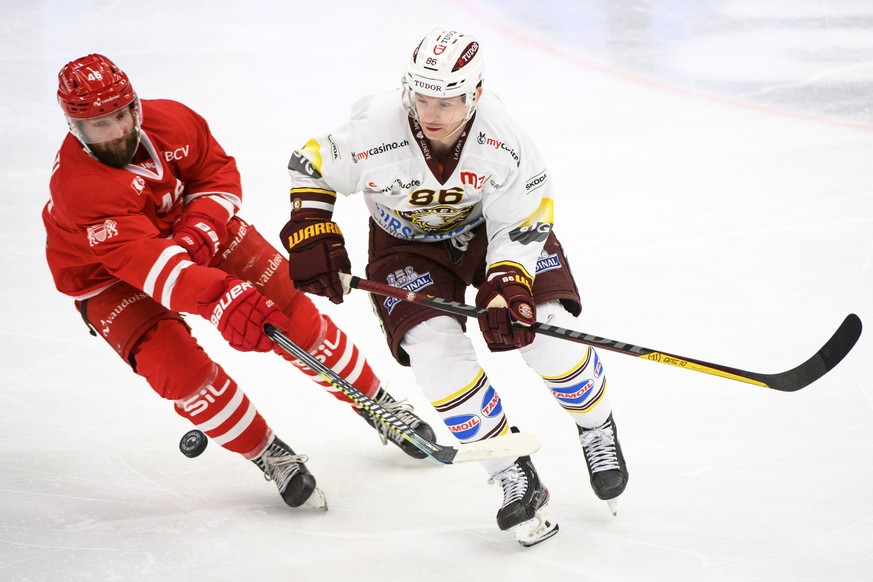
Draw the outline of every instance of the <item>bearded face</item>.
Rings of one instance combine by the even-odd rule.
[[[97,160],[112,167],[123,168],[131,161],[138,147],[140,138],[140,130],[135,110],[132,106],[94,118],[75,121],[75,133]]]
[[[139,127],[135,130],[116,140],[95,144],[90,144],[89,148],[93,156],[99,161],[109,166],[116,168],[122,168],[129,164],[137,150],[140,139]]]

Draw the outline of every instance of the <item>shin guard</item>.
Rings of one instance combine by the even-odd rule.
[[[336,326],[328,316],[321,315],[320,330],[315,340],[307,346],[300,345],[325,365],[352,384],[357,389],[369,397],[374,397],[380,386],[380,382],[367,361],[358,348],[341,329]],[[313,381],[340,400],[351,403],[349,398],[340,392],[329,382],[298,360],[277,346],[274,350],[290,362]]]
[[[255,458],[268,444],[271,434],[269,427],[245,394],[220,366],[214,364],[206,379],[190,396],[176,401],[175,406],[177,413],[189,420],[216,443],[229,450],[241,453],[248,458]]]
[[[473,442],[509,433],[509,427],[500,397],[477,360],[473,345],[454,318],[440,316],[425,321],[412,328],[405,336],[401,343],[402,348],[409,355],[411,366],[417,382],[440,416],[448,429],[461,442]],[[502,469],[512,464],[513,458],[480,462],[489,473]]]
[[[218,444],[229,450],[240,453],[249,458],[256,456],[267,446],[271,432],[265,421],[235,382],[220,366],[213,362],[193,337],[185,324],[179,320],[163,319],[145,333],[132,351],[133,362],[137,373],[144,378],[161,397],[174,402],[176,412],[191,422]]]
[[[527,364],[542,377],[547,387],[563,409],[570,413],[577,425],[584,428],[592,428],[600,425],[609,417],[611,410],[604,371],[598,354],[592,347],[542,335],[538,335],[532,344],[520,350]],[[572,318],[557,302],[550,302],[537,307],[540,317],[546,316],[546,323],[563,326],[565,322],[560,321],[560,317]],[[566,323],[572,325],[572,320]]]

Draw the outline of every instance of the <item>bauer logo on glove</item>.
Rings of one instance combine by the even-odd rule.
[[[213,244],[213,252],[217,251],[219,244],[219,238],[217,234],[210,225],[204,222],[199,222],[194,225],[194,227],[204,232],[205,234]]]
[[[252,285],[247,282],[240,282],[229,289],[219,301],[215,304],[213,312],[211,316],[210,321],[213,325],[218,326],[227,307],[247,289],[252,289]]]

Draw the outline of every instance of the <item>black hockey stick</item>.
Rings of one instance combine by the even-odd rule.
[[[849,314],[831,338],[809,359],[791,370],[774,374],[762,374],[667,353],[597,336],[537,322],[531,327],[534,332],[649,360],[786,392],[797,391],[817,380],[834,367],[846,356],[856,343],[861,333],[862,325],[860,318],[854,314]],[[468,305],[340,273],[344,285],[380,295],[422,304],[444,312],[475,318],[485,310]]]
[[[359,406],[373,415],[423,452],[440,463],[447,464],[493,458],[515,458],[528,455],[539,449],[539,439],[530,433],[514,433],[495,437],[471,443],[463,443],[455,447],[443,446],[423,438],[410,427],[381,405],[357,389],[353,385],[326,366],[304,349],[295,344],[276,327],[266,323],[264,332],[278,345],[303,363]]]

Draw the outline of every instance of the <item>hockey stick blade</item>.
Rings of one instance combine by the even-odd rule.
[[[460,444],[453,454],[450,461],[454,463],[496,458],[515,458],[528,455],[538,450],[541,444],[537,437],[529,433],[511,433],[506,435],[486,439],[470,443]]]
[[[785,392],[797,391],[816,381],[833,368],[849,353],[859,339],[862,329],[862,322],[856,314],[849,314],[831,338],[810,358],[795,368],[781,373],[769,374],[757,373],[646,348],[627,343],[537,322],[531,328],[534,332],[648,360]],[[343,285],[349,288],[356,288],[376,294],[422,304],[441,311],[467,317],[476,317],[485,311],[476,307],[340,273]]]
[[[509,434],[471,443],[460,444],[456,447],[444,446],[424,438],[383,406],[366,395],[322,363],[308,352],[287,338],[281,330],[267,323],[264,327],[265,334],[278,345],[324,379],[359,406],[374,416],[430,457],[442,464],[448,464],[494,458],[515,458],[528,455],[539,449],[539,439],[532,434],[522,433]]]
[[[858,341],[862,331],[862,322],[856,314],[849,314],[833,335],[822,348],[806,361],[793,369],[778,374],[756,374],[749,372],[744,372],[751,378],[759,381],[768,387],[783,391],[796,391],[816,381],[842,361]]]

